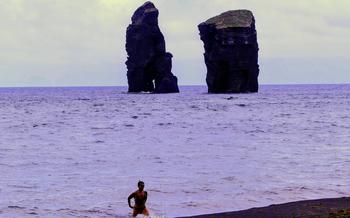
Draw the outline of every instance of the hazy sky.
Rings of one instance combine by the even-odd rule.
[[[259,79],[261,84],[290,83],[350,83],[350,0],[345,0],[153,0],[160,12],[159,23],[167,44],[167,50],[173,54],[173,72],[179,79],[180,85],[197,84],[205,84],[206,69],[203,58],[203,45],[199,38],[197,24],[224,11],[243,8],[252,10],[255,15],[260,49],[259,53],[261,70]],[[40,86],[127,85],[126,72],[125,32],[134,10],[145,2],[137,0],[0,0],[0,86]]]

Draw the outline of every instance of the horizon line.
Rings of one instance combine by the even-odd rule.
[[[0,86],[0,89],[7,88],[96,88],[94,87],[99,88],[118,87],[128,87],[128,85],[82,85],[66,86],[62,85],[54,86],[37,86],[33,85],[35,86]],[[259,86],[284,86],[303,85],[350,85],[350,81],[349,83],[267,83],[259,84]],[[179,87],[201,86],[208,86],[205,84],[194,84],[190,85],[179,85]]]

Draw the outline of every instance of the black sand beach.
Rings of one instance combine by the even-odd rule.
[[[293,218],[346,218],[350,218],[350,197],[344,197],[342,198],[324,199],[301,201],[288,203],[276,205],[271,205],[267,207],[257,208],[233,212],[229,212],[203,215],[193,216],[188,217],[205,218]]]

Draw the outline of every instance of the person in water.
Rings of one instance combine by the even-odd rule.
[[[149,216],[149,213],[145,205],[145,204],[147,200],[147,193],[148,192],[144,191],[144,186],[145,186],[143,181],[139,181],[138,184],[138,190],[129,195],[128,199],[128,203],[129,207],[133,209],[133,217],[135,217],[139,214],[142,214],[146,216]],[[135,202],[134,206],[131,205],[131,200],[133,197]]]

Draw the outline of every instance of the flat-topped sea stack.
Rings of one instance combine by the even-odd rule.
[[[258,47],[256,30],[255,25],[255,20],[252,12],[248,10],[231,10],[214,17],[198,25],[201,40],[204,42],[204,47],[205,51],[204,56],[207,69],[207,75],[206,80],[209,93],[241,93],[258,92],[258,77],[259,73],[258,56]]]
[[[158,23],[158,18],[159,12],[152,2],[146,2],[135,11],[131,19],[132,23],[128,26],[126,36],[126,49],[128,57],[126,63],[128,71],[127,74],[129,88],[128,92],[144,92],[167,93],[174,93],[179,92],[177,81],[177,77],[173,75],[171,71],[172,65],[172,54],[166,51],[166,49],[164,37],[159,28]]]

